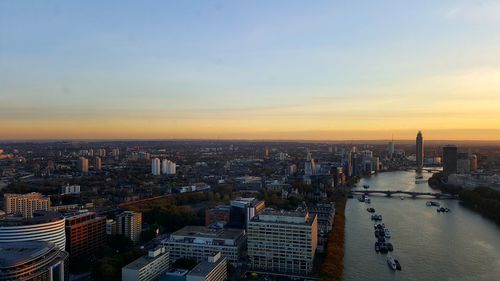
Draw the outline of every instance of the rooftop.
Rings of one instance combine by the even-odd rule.
[[[244,231],[240,229],[233,229],[229,228],[223,229],[214,229],[208,228],[204,226],[185,226],[185,227],[171,234],[171,238],[173,236],[182,236],[194,238],[200,238],[223,239],[236,239],[243,235]]]
[[[212,262],[204,261],[200,263],[191,270],[188,274],[188,275],[195,276],[205,276],[211,272],[218,265],[226,259],[224,258],[219,258],[216,262]]]
[[[0,227],[4,227],[24,225],[31,225],[51,222],[64,219],[64,218],[61,214],[57,212],[37,210],[33,212],[33,218],[25,218],[20,215],[10,215],[0,218]]]
[[[33,241],[31,242],[0,243],[0,268],[7,268],[21,265],[31,260],[41,256],[49,252],[55,248],[55,244],[50,242]]]
[[[151,256],[147,254],[137,259],[123,267],[125,269],[137,270],[142,268],[144,267],[153,261],[163,256],[163,255],[168,252],[165,251],[159,255],[152,257]]]

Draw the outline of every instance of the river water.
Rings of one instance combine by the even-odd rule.
[[[410,199],[401,200],[398,195],[390,198],[372,195],[370,204],[359,202],[356,198],[348,200],[346,208],[346,232],[344,266],[344,281],[367,280],[454,280],[461,281],[500,280],[500,227],[493,222],[470,210],[459,205],[458,200]],[[402,171],[382,173],[362,179],[358,185],[361,190],[363,185],[370,185],[370,190],[394,190],[434,192],[427,183],[415,184],[415,172]],[[383,215],[383,222],[390,229],[392,237],[388,240],[394,245],[394,252],[388,253],[400,261],[403,270],[394,272],[388,267],[385,254],[376,253],[374,249],[375,237],[370,213],[366,211],[366,207],[373,207],[377,213]],[[451,209],[451,213],[436,213],[436,207],[428,207],[424,204],[429,200],[439,201],[441,205]],[[424,178],[430,177],[431,173],[423,173]]]

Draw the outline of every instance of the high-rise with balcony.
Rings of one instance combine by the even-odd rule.
[[[138,212],[129,211],[125,211],[116,217],[117,225],[117,234],[126,236],[132,241],[136,243],[139,242],[142,229],[142,213]]]
[[[151,160],[151,171],[152,175],[153,175],[157,176],[161,174],[161,163],[159,158],[155,158]]]
[[[88,213],[78,214],[66,217],[65,225],[66,235],[66,249],[70,254],[71,257],[80,257],[86,255],[90,255],[105,245],[106,239],[106,217],[97,217],[96,213],[92,212],[86,212]]]
[[[50,198],[39,193],[32,192],[27,194],[4,194],[4,209],[7,214],[12,214],[21,215],[25,218],[30,218],[33,216],[33,212],[39,210],[43,210],[47,211],[50,207]]]

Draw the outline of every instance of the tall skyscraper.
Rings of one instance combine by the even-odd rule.
[[[45,196],[39,193],[32,192],[27,194],[4,194],[4,206],[6,214],[14,214],[21,215],[25,218],[29,218],[33,217],[33,212],[39,210],[43,210],[47,211],[50,207],[50,197]]]
[[[151,164],[151,173],[156,176],[161,174],[161,163],[159,158],[153,158]]]
[[[387,152],[389,158],[392,158],[394,154],[395,147],[394,146],[394,142],[392,141],[388,143]]]
[[[142,213],[138,212],[129,211],[125,211],[116,217],[117,223],[117,234],[123,235],[127,237],[134,242],[139,242],[140,236],[142,229]]]
[[[78,161],[77,166],[78,170],[83,173],[88,173],[88,159],[87,159],[84,157],[80,157]]]
[[[470,171],[474,172],[475,171],[478,169],[478,165],[477,156],[474,154],[473,153],[470,157]]]
[[[162,173],[165,174],[169,175],[176,174],[176,163],[167,159],[164,159],[162,162]]]
[[[447,145],[443,147],[443,173],[445,177],[447,177],[451,174],[457,173],[457,168],[458,152],[457,154],[458,149],[456,145]]]
[[[424,143],[421,131],[419,131],[416,138],[416,158],[417,168],[420,169],[423,167],[424,155]]]

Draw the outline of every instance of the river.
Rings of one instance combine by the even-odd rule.
[[[346,208],[346,237],[345,241],[344,274],[343,279],[347,281],[368,280],[448,280],[461,281],[500,280],[500,227],[493,222],[470,210],[461,206],[457,200],[414,199],[408,198],[401,200],[398,195],[391,198],[375,195],[371,197],[371,204],[361,203],[356,198],[348,200]],[[400,171],[382,173],[362,179],[358,185],[361,190],[363,185],[369,185],[371,190],[394,190],[434,192],[427,183],[415,184],[415,172]],[[375,252],[374,247],[375,238],[370,213],[366,212],[366,207],[373,207],[377,213],[383,215],[383,222],[390,229],[392,237],[388,240],[394,245],[394,252],[388,253],[400,261],[403,270],[394,272],[387,266],[386,255]],[[451,209],[451,213],[436,213],[436,207],[428,207],[424,204],[429,200],[438,201],[443,205]],[[423,173],[424,178],[430,177],[431,173]]]

